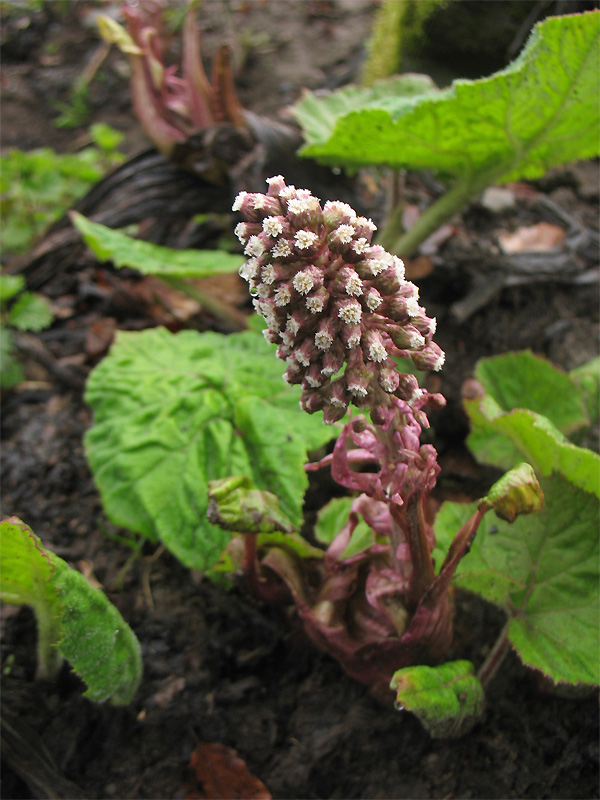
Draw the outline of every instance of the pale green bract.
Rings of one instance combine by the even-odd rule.
[[[397,693],[396,707],[401,710],[409,710],[417,716],[432,738],[454,738],[466,734],[480,718],[483,712],[485,700],[483,687],[474,673],[473,663],[467,661],[452,661],[435,667],[425,666],[406,667],[396,671],[389,686]]]
[[[1,544],[0,553],[0,598],[6,603],[30,605],[34,610],[38,625],[38,654],[43,662],[39,671],[40,677],[53,678],[61,663],[61,656],[67,659],[75,671],[87,684],[86,696],[93,700],[124,704],[130,702],[136,691],[142,675],[141,649],[134,633],[102,592],[90,586],[84,576],[42,545],[41,541],[25,523],[15,517],[0,523]]]
[[[539,177],[551,166],[593,156],[599,153],[600,108],[598,101],[600,82],[600,11],[549,18],[536,25],[524,51],[508,68],[480,81],[456,80],[449,89],[434,93],[424,89],[422,95],[406,94],[401,85],[391,82],[351,95],[346,89],[320,99],[308,93],[292,110],[303,128],[306,144],[301,153],[325,163],[354,168],[379,165],[395,168],[430,169],[474,185]]]
[[[308,483],[303,466],[307,459],[307,451],[318,448],[335,435],[335,430],[323,425],[320,415],[308,416],[299,407],[299,390],[282,381],[281,366],[261,334],[247,332],[225,336],[210,332],[185,331],[174,335],[161,328],[137,333],[120,333],[109,355],[95,369],[88,382],[86,400],[93,407],[95,422],[85,438],[86,452],[110,520],[162,543],[186,566],[208,571],[216,563],[232,535],[207,521],[208,482],[237,474],[250,477],[258,488],[277,495],[282,510],[296,527],[301,525],[303,496]]]

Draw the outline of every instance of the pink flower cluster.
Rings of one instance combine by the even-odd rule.
[[[232,207],[248,220],[237,225],[235,231],[248,259],[239,272],[248,282],[256,311],[262,315],[268,326],[264,333],[268,341],[279,344],[277,355],[288,364],[284,376],[289,383],[302,385],[301,407],[310,413],[323,409],[325,422],[332,423],[344,416],[350,404],[371,410],[373,421],[381,425],[398,397],[416,411],[426,403],[429,395],[419,388],[415,376],[399,372],[392,356],[408,356],[420,370],[439,370],[444,362],[443,352],[432,340],[436,324],[418,303],[418,287],[405,279],[403,261],[370,241],[377,226],[343,202],[325,202],[324,207],[308,190],[286,185],[282,175],[268,179],[268,194],[240,192]]]

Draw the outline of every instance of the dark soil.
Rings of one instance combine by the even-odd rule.
[[[115,326],[132,330],[155,324],[182,326],[173,307],[156,309],[136,277],[101,267],[87,254],[66,272],[55,271],[40,289],[66,312],[35,338],[44,345],[45,358],[24,356],[27,382],[3,397],[2,512],[21,516],[50,548],[101,585],[132,627],[143,645],[144,680],[131,707],[120,708],[88,702],[79,681],[65,667],[56,683],[35,682],[35,622],[29,609],[3,608],[2,662],[5,721],[15,735],[3,742],[2,797],[183,798],[191,753],[199,742],[217,742],[233,748],[276,798],[598,798],[598,698],[560,698],[511,653],[489,687],[485,718],[460,741],[433,741],[410,714],[381,707],[333,661],[310,645],[289,609],[259,605],[240,591],[226,591],[181,566],[168,552],[146,543],[139,558],[114,535],[129,536],[106,519],[84,455],[82,439],[92,417],[82,398],[81,383],[107,347],[89,334]],[[556,223],[556,209],[591,234],[598,229],[598,164],[590,162],[554,172],[534,185],[514,187],[516,203],[504,212],[493,212],[475,203],[427,258],[408,265],[427,274],[416,279],[429,314],[438,318],[437,340],[447,353],[446,368],[431,386],[448,397],[448,408],[433,419],[433,437],[442,463],[441,489],[475,495],[490,477],[464,454],[466,423],[460,408],[460,391],[479,357],[528,348],[568,370],[598,354],[597,258],[594,248],[571,254],[578,267],[577,280],[560,269],[527,282],[498,288],[478,309],[457,322],[456,304],[469,295],[481,274],[498,279],[498,233],[542,221]],[[205,1],[202,12],[207,57],[224,37],[234,44],[240,65],[238,88],[244,106],[274,116],[305,87],[333,86],[353,78],[376,4],[366,0],[289,3],[273,0],[225,4]],[[51,99],[64,99],[98,42],[88,25],[92,3],[48,4],[24,26],[6,27],[3,74],[3,147],[51,145],[63,151],[85,142],[85,129],[61,132],[53,128]],[[104,120],[126,132],[129,154],[145,143],[132,114],[120,57],[112,53],[92,91],[92,120]],[[468,594],[457,594],[455,653],[480,665],[503,624],[502,613]],[[428,202],[437,186],[409,173],[404,191],[409,204]],[[356,184],[356,202],[366,204],[376,220],[384,209],[370,179]],[[312,482],[306,513],[323,503],[329,487]],[[187,321],[201,329],[218,327],[215,319],[200,310]],[[228,286],[243,312],[249,307],[236,283]]]

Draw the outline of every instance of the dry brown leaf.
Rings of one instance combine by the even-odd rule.
[[[566,234],[561,227],[545,222],[541,222],[531,226],[520,227],[512,233],[500,234],[498,238],[503,252],[507,254],[526,252],[547,252],[551,251],[561,244]]]
[[[99,319],[90,325],[86,332],[84,349],[87,355],[93,358],[99,357],[105,354],[113,341],[117,326],[116,320],[111,317]]]
[[[261,781],[251,774],[243,761],[234,750],[219,743],[202,742],[196,747],[191,756],[189,768],[195,777],[184,786],[185,800],[271,800],[271,794]]]
[[[420,255],[414,259],[404,259],[406,278],[412,281],[420,279],[430,275],[433,270],[434,266],[431,258],[426,255]]]

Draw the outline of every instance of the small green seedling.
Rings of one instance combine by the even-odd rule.
[[[120,133],[102,123],[90,127],[90,138],[94,144],[76,153],[58,154],[48,147],[26,152],[14,149],[6,150],[0,158],[0,208],[3,226],[2,234],[3,258],[26,252],[45,229],[56,220],[111,169],[121,163],[124,157],[117,149],[124,136]]]
[[[0,386],[5,389],[12,388],[20,383],[25,378],[22,366],[14,356],[14,346],[11,328],[23,331],[41,331],[52,323],[53,315],[48,301],[41,295],[24,290],[25,280],[21,275],[0,275]]]

